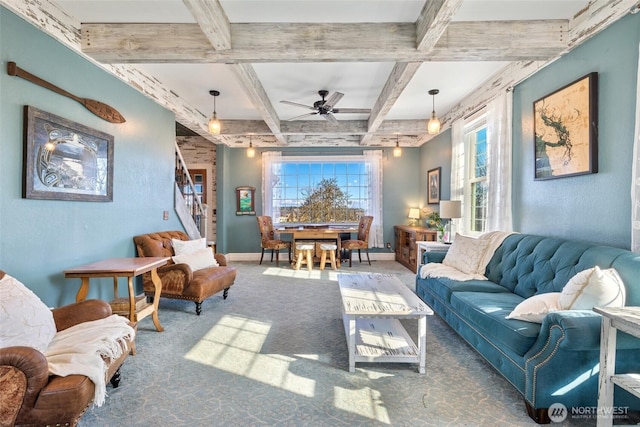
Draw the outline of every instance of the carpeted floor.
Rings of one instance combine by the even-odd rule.
[[[80,421],[80,426],[379,426],[536,426],[527,416],[521,396],[437,316],[427,318],[427,374],[417,374],[416,366],[407,364],[357,364],[355,373],[348,373],[348,357],[340,310],[336,273],[332,270],[294,271],[282,263],[280,269],[269,263],[237,262],[238,277],[225,302],[219,294],[204,302],[202,316],[195,316],[195,305],[190,302],[161,299],[159,316],[165,332],[156,332],[150,318],[142,319],[138,328],[136,356],[130,356],[123,366],[121,386],[117,389],[107,388],[108,397],[103,407],[91,407]],[[414,290],[415,275],[400,264],[390,261],[375,261],[370,268],[366,263],[343,266],[339,273],[376,272],[397,274],[401,281]],[[403,322],[412,336],[416,336],[417,322]],[[596,423],[581,422],[573,425],[592,425]]]

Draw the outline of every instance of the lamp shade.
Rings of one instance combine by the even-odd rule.
[[[461,201],[454,201],[448,200],[450,201],[440,201],[439,210],[439,214],[441,218],[461,218]]]
[[[416,208],[410,208],[408,216],[408,218],[413,219],[419,219],[420,217],[420,210]]]

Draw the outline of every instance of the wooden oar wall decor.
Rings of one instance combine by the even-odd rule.
[[[8,62],[7,71],[9,75],[20,77],[33,83],[53,91],[59,94],[70,98],[80,103],[87,109],[97,116],[111,123],[124,123],[126,120],[117,110],[110,106],[101,102],[91,99],[84,98],[76,96],[40,78],[18,67],[15,62]]]

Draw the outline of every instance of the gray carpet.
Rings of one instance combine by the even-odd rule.
[[[356,364],[356,373],[348,373],[348,357],[340,310],[336,273],[330,270],[294,271],[283,265],[237,262],[238,276],[226,302],[219,294],[204,302],[202,316],[196,316],[194,303],[161,299],[159,316],[165,332],[157,333],[149,317],[140,322],[136,341],[138,353],[128,358],[123,367],[121,385],[118,389],[107,388],[108,397],[103,407],[91,407],[80,421],[80,426],[352,426],[532,426],[536,424],[527,417],[521,396],[437,316],[427,317],[427,374],[418,374],[415,364]],[[415,275],[397,262],[377,261],[370,266],[355,262],[353,268],[344,265],[340,273],[376,272],[397,274],[401,281],[414,290]],[[416,337],[417,321],[403,322],[409,333]],[[578,425],[596,425],[582,422]]]

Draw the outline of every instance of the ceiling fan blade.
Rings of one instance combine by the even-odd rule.
[[[294,117],[286,120],[286,121],[290,121],[305,117],[314,115],[318,114],[317,112],[313,112],[311,113],[307,113],[297,116]]]
[[[360,113],[367,114],[371,112],[371,110],[370,109],[352,108],[341,108],[337,109],[333,109],[332,112],[335,113]]]
[[[344,94],[339,92],[335,92],[331,95],[330,95],[323,105],[326,109],[330,109],[331,108],[341,100],[344,95]]]
[[[325,114],[320,115],[326,120],[332,124],[338,124],[338,121],[333,114],[329,113]]]
[[[302,104],[289,101],[282,100],[281,103],[290,105],[304,108],[306,109],[315,110],[315,108],[311,106],[309,106]]]

